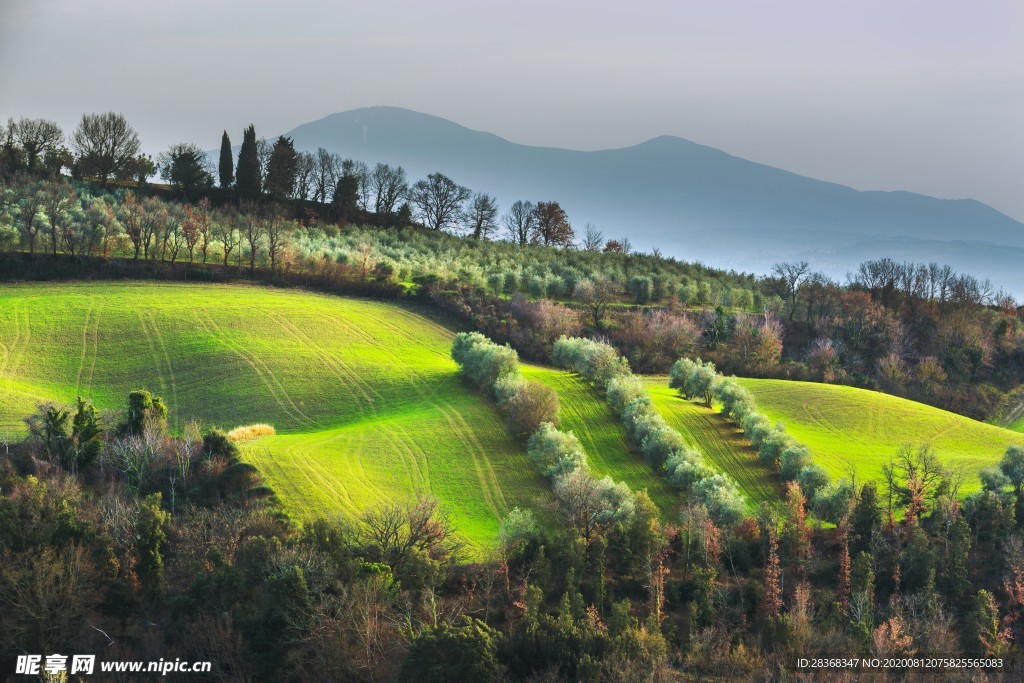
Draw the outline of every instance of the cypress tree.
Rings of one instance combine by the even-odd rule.
[[[229,136],[225,130],[222,136],[219,165],[219,179],[221,188],[226,189],[230,187],[234,180],[234,167]]]
[[[275,143],[268,164],[265,186],[266,192],[276,199],[284,199],[292,196],[298,167],[298,155],[294,147],[292,139],[281,135]]]
[[[236,169],[236,186],[240,198],[250,200],[258,199],[261,192],[261,177],[259,160],[257,155],[256,138],[254,126],[250,125],[244,132]]]

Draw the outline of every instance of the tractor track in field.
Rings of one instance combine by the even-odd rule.
[[[153,336],[165,362],[169,378],[171,390],[172,398],[174,402],[174,406],[180,410],[180,406],[177,396],[177,384],[170,355],[164,342],[158,326],[156,320],[154,313],[150,310],[146,314],[152,329]],[[175,416],[175,424],[179,419]]]
[[[81,395],[81,388],[82,376],[87,360],[89,330],[90,322],[95,305],[95,297],[90,297],[89,306],[86,310],[82,331],[82,346],[76,380],[76,395]]]
[[[11,326],[13,329],[13,339],[9,340],[9,344],[4,343],[4,362],[2,367],[0,367],[0,379],[4,379],[7,375],[9,370],[13,370],[14,357],[17,352],[21,334],[21,327],[20,320],[21,306],[12,309],[11,321],[12,320]]]
[[[299,423],[303,422],[314,427],[325,427],[308,415],[292,400],[287,391],[273,372],[263,361],[253,354],[246,352],[242,346],[231,340],[229,335],[222,330],[207,309],[197,309],[196,317],[208,332],[220,339],[224,346],[250,366],[266,387],[278,404],[287,415]]]
[[[474,470],[481,485],[481,491],[489,507],[496,517],[500,517],[500,511],[491,488],[494,484],[493,478],[497,477],[487,462],[491,479],[485,474],[484,467],[481,463],[481,457],[487,461],[487,456],[478,442],[472,443],[466,438],[457,420],[444,408],[446,407],[457,413],[448,403],[443,406],[438,403],[438,408],[450,427],[454,436],[467,447],[466,452],[470,456]],[[480,449],[479,453],[476,449]]]
[[[375,409],[378,400],[383,400],[382,396],[368,383],[363,380],[358,373],[312,339],[308,334],[285,317],[279,313],[270,313],[270,317],[278,323],[285,332],[301,345],[314,350],[316,358],[322,362],[344,385],[355,388],[365,401],[360,401],[355,392],[351,393],[359,405],[359,412],[364,414]],[[371,396],[370,392],[374,393],[377,397]]]
[[[104,309],[104,304],[101,300],[100,306],[97,312],[93,329],[93,353],[90,365],[86,392],[87,396],[91,398],[93,381],[95,374],[96,363],[100,353],[99,344],[100,319]]]
[[[28,308],[23,305],[20,309],[21,316],[24,321],[24,339],[13,355],[14,359],[8,369],[8,376],[14,376],[20,368],[24,360],[27,351],[31,343],[31,318]],[[19,338],[22,327],[19,322]]]
[[[656,405],[673,427],[679,430],[685,440],[698,449],[718,471],[727,473],[735,479],[749,500],[756,502],[769,501],[781,496],[777,475],[769,468],[758,461],[756,453],[731,423],[711,410],[694,405],[673,404],[683,398],[666,398],[661,401],[656,401]]]
[[[145,314],[140,310],[136,312],[139,319],[139,326],[150,352],[160,385],[161,393],[165,396],[167,395],[169,386],[163,370],[163,359],[157,348],[152,335],[148,328],[148,324]],[[177,406],[172,406],[176,410]]]

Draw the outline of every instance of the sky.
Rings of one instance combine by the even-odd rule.
[[[1021,221],[1024,213],[1024,4],[1018,0],[696,0],[612,2],[601,0],[518,0],[514,3],[441,0],[338,2],[242,0],[0,0],[0,117],[49,117],[70,132],[84,112],[121,111],[140,133],[145,151],[155,155],[176,141],[217,148],[223,128],[237,138],[249,122],[268,137],[335,112],[373,105],[399,106],[440,116],[520,143],[578,149],[622,148],[659,135],[676,135],[759,162],[862,189],[909,190],[946,198],[976,198]]]

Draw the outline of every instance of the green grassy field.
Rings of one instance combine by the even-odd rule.
[[[406,500],[423,493],[436,496],[471,546],[478,549],[494,541],[500,518],[514,507],[543,507],[551,496],[545,480],[534,471],[522,445],[508,436],[493,402],[463,386],[449,355],[452,332],[413,310],[392,304],[254,287],[139,283],[84,283],[78,284],[0,286],[0,433],[23,434],[22,420],[43,399],[71,403],[77,394],[92,399],[100,408],[121,409],[128,391],[144,387],[166,398],[175,429],[189,418],[225,427],[254,422],[272,423],[279,435],[254,441],[246,452],[281,498],[289,512],[300,519],[335,513],[354,513],[378,503]]]
[[[781,420],[789,433],[809,447],[815,462],[819,463],[835,477],[847,476],[850,466],[855,466],[858,478],[881,478],[881,468],[903,445],[929,443],[943,462],[950,468],[962,467],[967,477],[962,492],[967,493],[981,488],[976,475],[980,468],[997,462],[1010,444],[1024,443],[1024,435],[915,402],[881,393],[849,387],[777,380],[739,379],[740,383],[753,393],[760,411],[773,420]]]
[[[525,377],[543,382],[558,392],[560,403],[560,429],[574,431],[586,451],[592,470],[602,476],[611,476],[614,480],[624,482],[634,491],[646,489],[653,500],[665,514],[672,515],[682,502],[680,494],[666,483],[664,479],[653,472],[636,449],[631,450],[621,423],[600,394],[572,373],[538,366],[523,364],[522,369]]]
[[[715,468],[732,476],[746,497],[752,511],[760,503],[780,500],[783,494],[778,480],[769,469],[758,461],[756,452],[739,429],[715,411],[695,402],[688,401],[678,396],[675,390],[669,388],[665,377],[645,378],[655,406],[671,427],[679,431],[687,442],[700,450]]]

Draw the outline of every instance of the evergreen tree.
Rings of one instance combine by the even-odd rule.
[[[256,138],[254,126],[250,125],[244,132],[236,169],[236,185],[239,197],[245,200],[253,200],[258,199],[262,189],[260,166],[257,150]]]
[[[74,457],[71,463],[72,470],[76,472],[86,469],[96,461],[102,447],[102,441],[101,436],[103,432],[96,408],[91,404],[78,397],[77,402],[77,411],[72,422],[72,442],[74,449]]]
[[[298,169],[299,158],[291,138],[280,136],[274,144],[267,168],[266,185],[266,192],[276,199],[283,199],[291,197],[294,193],[295,182]]]
[[[219,182],[221,188],[226,189],[230,187],[234,181],[234,167],[230,139],[225,129],[222,136],[219,165]]]
[[[136,530],[138,560],[137,569],[139,577],[148,595],[159,599],[164,586],[164,552],[167,542],[167,532],[170,527],[170,514],[161,509],[161,493],[154,493],[140,501]]]
[[[358,178],[354,175],[346,173],[338,180],[333,196],[332,205],[336,214],[340,218],[346,220],[355,215],[358,205]]]
[[[867,551],[871,548],[872,542],[881,527],[881,518],[876,483],[868,482],[863,486],[857,503],[853,511],[851,522],[851,529],[855,551]]]

